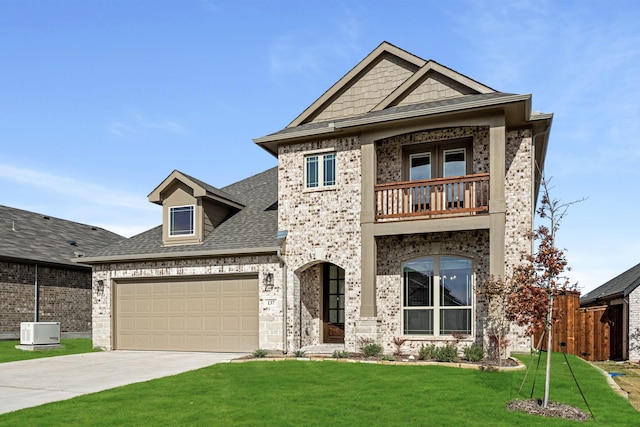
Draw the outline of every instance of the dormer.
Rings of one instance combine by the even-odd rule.
[[[225,192],[181,172],[175,170],[147,197],[150,202],[162,205],[163,209],[162,233],[164,246],[196,244],[202,243],[206,237],[210,233],[226,219],[242,209],[244,205],[233,196]]]

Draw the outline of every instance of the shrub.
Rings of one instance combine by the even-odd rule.
[[[295,350],[294,352],[294,356],[299,358],[307,356],[306,355],[306,351],[302,350]]]
[[[437,361],[442,362],[458,362],[458,348],[452,345],[448,344],[441,347],[436,348],[433,356]]]
[[[484,351],[481,345],[473,344],[464,349],[464,355],[467,360],[472,362],[476,362],[481,361],[484,357]]]
[[[381,360],[386,361],[396,361],[396,357],[392,355],[386,354],[381,356]]]
[[[268,354],[267,350],[263,349],[257,349],[251,354],[256,358],[263,358]]]
[[[365,357],[375,357],[379,356],[382,352],[382,347],[378,344],[372,343],[363,347],[362,352]]]
[[[362,337],[357,339],[357,345],[360,351],[362,352],[366,346],[367,346],[374,343],[374,339],[370,338],[362,338]]]
[[[407,340],[407,339],[399,337],[394,337],[393,340],[393,342],[396,347],[395,355],[400,356],[402,355],[402,346]]]
[[[347,358],[349,354],[348,353],[347,351],[343,350],[334,350],[332,357],[338,359]]]
[[[433,344],[426,346],[423,344],[420,349],[418,355],[418,359],[421,360],[427,360],[434,359],[435,349],[436,351],[436,346]]]

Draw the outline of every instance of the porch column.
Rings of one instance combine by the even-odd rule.
[[[375,143],[371,140],[363,139],[361,149],[361,198],[362,202],[361,211],[361,295],[360,318],[371,318],[376,317],[376,297],[375,293],[376,271],[376,246],[375,239],[373,235],[373,226],[375,217],[374,212],[374,188],[376,176],[376,162]]]
[[[490,274],[496,277],[504,277],[505,273],[505,220],[506,222],[505,183],[506,168],[505,159],[505,145],[506,131],[504,117],[500,117],[493,120],[490,126],[490,200],[489,204],[490,222],[489,244],[490,246]]]

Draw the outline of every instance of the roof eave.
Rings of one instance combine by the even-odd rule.
[[[423,116],[431,116],[441,114],[452,113],[484,108],[491,107],[497,107],[516,102],[530,102],[531,98],[530,94],[524,95],[511,95],[496,99],[496,98],[471,101],[458,104],[430,107],[382,115],[368,116],[344,120],[337,122],[329,122],[327,127],[273,134],[258,138],[252,139],[255,143],[266,148],[270,152],[274,153],[275,148],[271,148],[278,143],[303,138],[337,133],[348,129],[350,130],[359,127],[379,124],[394,121],[417,118]]]
[[[116,262],[142,261],[149,260],[159,260],[181,258],[181,259],[190,258],[199,258],[222,257],[251,255],[266,254],[271,254],[276,253],[280,250],[280,246],[270,246],[264,247],[233,249],[204,250],[198,251],[190,251],[143,254],[117,255],[113,255],[90,257],[85,257],[77,260],[76,262],[81,262],[85,264],[100,264]]]

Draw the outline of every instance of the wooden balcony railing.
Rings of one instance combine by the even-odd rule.
[[[468,215],[483,213],[488,213],[489,197],[489,173],[457,177],[433,179],[429,180],[400,182],[385,184],[375,185],[376,221],[441,216]]]

